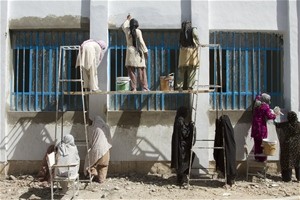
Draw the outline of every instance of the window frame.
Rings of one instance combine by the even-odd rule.
[[[272,106],[277,106],[284,107],[283,102],[283,84],[281,80],[283,80],[283,35],[275,32],[249,32],[227,31],[210,31],[210,43],[216,44],[220,44],[222,49],[222,90],[218,91],[216,95],[211,95],[210,101],[214,110],[216,107],[216,98],[222,99],[219,102],[219,108],[226,110],[244,110],[251,109],[253,101],[257,95],[266,92],[272,96]],[[218,65],[211,61],[214,59],[213,48],[210,51],[210,84],[214,84],[220,80],[215,80],[212,74]]]
[[[60,46],[65,45],[80,45],[84,40],[89,39],[89,30],[75,29],[77,30],[10,30],[11,42],[11,47],[13,59],[12,77],[10,85],[11,90],[10,101],[10,111],[16,111],[27,112],[52,111],[56,111],[56,94],[58,93],[61,100],[61,93],[55,90],[58,82],[58,70]],[[67,111],[75,111],[82,110],[81,101],[81,97],[75,97],[68,95],[64,95],[64,103],[60,102]],[[72,70],[72,73],[78,74],[74,68],[74,64],[77,53],[73,52],[68,65],[68,69]],[[78,86],[67,87],[70,90],[76,88],[79,90]],[[22,53],[22,57],[20,57],[20,52]],[[25,72],[27,69],[27,75]]]

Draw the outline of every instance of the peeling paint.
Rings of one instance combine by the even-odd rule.
[[[43,18],[30,16],[26,17],[23,17],[19,19],[11,19],[9,22],[9,28],[12,29],[89,29],[89,26],[90,22],[88,17],[75,16],[67,15],[63,16],[47,15],[49,16]]]

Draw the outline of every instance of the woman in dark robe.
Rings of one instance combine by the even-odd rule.
[[[295,112],[291,111],[287,113],[287,122],[278,123],[274,123],[279,130],[280,150],[281,148],[280,155],[280,163],[281,167],[282,179],[283,181],[287,182],[291,181],[292,175],[292,171],[293,167],[295,170],[295,174],[298,182],[300,181],[300,123],[298,120],[297,114]]]
[[[171,168],[172,168],[176,169],[177,179],[177,183],[178,185],[182,185],[184,181],[184,176],[188,174],[189,172],[189,166],[190,162],[191,152],[193,133],[193,128],[194,126],[192,122],[186,123],[186,119],[188,115],[188,110],[186,107],[182,106],[177,111],[177,112],[174,123],[172,139],[171,158]]]

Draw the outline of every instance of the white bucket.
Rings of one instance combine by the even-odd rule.
[[[128,91],[130,89],[129,85],[130,79],[129,77],[117,77],[116,80],[116,85],[117,91]]]

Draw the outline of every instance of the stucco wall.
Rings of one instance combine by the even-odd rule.
[[[6,121],[7,112],[6,114],[7,103],[8,89],[7,91],[8,75],[8,68],[6,64],[7,56],[8,56],[6,53],[9,47],[7,44],[8,44],[9,35],[8,32],[8,22],[7,15],[8,17],[7,7],[8,5],[6,1],[0,1],[0,61],[1,71],[2,71],[0,75],[1,90],[0,95],[0,178],[2,174],[6,174],[7,157],[7,153],[6,149],[7,147],[6,143],[7,139],[6,137],[7,129]]]
[[[91,38],[108,40],[108,28],[119,28],[129,12],[140,21],[140,29],[157,29],[180,28],[182,20],[191,19],[194,26],[198,27],[201,44],[209,43],[209,30],[266,31],[278,31],[284,35],[284,95],[286,108],[298,111],[299,101],[298,42],[298,13],[299,7],[297,1],[278,1],[274,0],[266,1],[213,1],[203,0],[181,1],[177,0],[145,1],[101,1],[95,0],[85,1],[27,1],[1,1],[0,5],[1,15],[1,68],[5,69],[1,76],[1,82],[8,86],[10,78],[10,62],[7,49],[9,49],[9,37],[5,37],[5,33],[8,28],[16,29],[31,28],[89,28]],[[138,161],[170,161],[170,141],[175,113],[169,113],[161,114],[159,119],[164,120],[164,123],[152,123],[158,119],[149,113],[140,115],[141,124],[124,126],[126,119],[119,113],[106,113],[107,96],[93,95],[90,99],[90,112],[92,116],[98,114],[106,118],[111,127],[113,135],[114,148],[112,152],[112,161]],[[1,138],[1,161],[10,160],[38,160],[42,158],[48,144],[53,141],[55,126],[53,113],[22,113],[4,112],[9,106],[9,87],[2,87],[7,89],[0,93],[1,101]],[[214,133],[214,125],[215,113],[209,110],[209,96],[205,94],[199,94],[198,103],[197,119],[196,123],[198,138],[212,138]],[[251,143],[249,136],[251,117],[248,112],[240,111],[227,111],[233,123],[237,145],[237,155],[239,160],[243,159],[242,150],[244,143]],[[99,74],[100,89],[109,89],[109,73],[108,63],[109,55],[106,55],[103,62],[99,68]],[[208,66],[208,49],[201,51],[200,84],[208,84],[209,71]],[[73,132],[76,136],[83,130],[80,117],[76,117],[75,122],[71,114],[69,121],[65,127],[66,132]],[[207,164],[212,158],[211,151],[199,152],[201,160]],[[297,93],[291,93],[291,85]],[[276,135],[271,124],[270,131]],[[81,150],[81,157],[84,157],[84,150]],[[140,113],[133,113],[134,117]]]
[[[279,31],[283,32],[287,30],[288,26],[286,22],[287,22],[288,12],[288,1],[273,0],[263,1],[210,1],[209,5],[210,17],[210,29],[235,30],[252,30]]]

